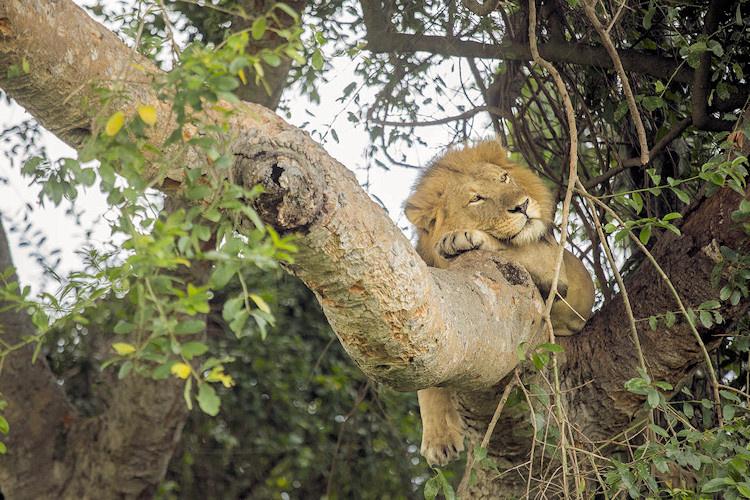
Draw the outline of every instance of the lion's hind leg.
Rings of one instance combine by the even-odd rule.
[[[464,450],[463,437],[463,423],[451,399],[451,391],[435,387],[418,391],[418,397],[423,426],[421,447],[420,452],[426,459],[428,463],[443,466],[459,457],[460,452]]]

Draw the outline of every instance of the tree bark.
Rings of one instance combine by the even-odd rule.
[[[229,129],[236,132],[234,178],[247,188],[259,183],[266,189],[255,206],[264,220],[283,233],[298,232],[300,251],[287,269],[301,278],[314,291],[342,345],[367,375],[397,390],[413,390],[439,385],[459,390],[458,401],[469,426],[472,445],[477,444],[517,362],[517,345],[526,341],[528,351],[540,343],[540,298],[524,270],[493,255],[474,252],[461,257],[448,271],[427,268],[383,210],[360,189],[352,173],[330,157],[306,135],[261,106],[244,103],[229,119]],[[77,104],[91,93],[90,83],[106,84],[128,74],[120,84],[132,92],[130,101],[115,104],[130,113],[138,103],[154,105],[160,113],[154,144],[171,132],[168,103],[159,102],[148,84],[156,69],[131,51],[68,0],[8,1],[0,5],[0,86],[58,136],[77,147],[90,129],[88,118]],[[168,448],[175,431],[169,425],[178,410],[172,383],[164,383],[141,397],[133,394],[133,410],[115,409],[96,432],[85,434],[83,425],[67,431],[72,444],[97,436],[99,455],[84,456],[67,447],[58,455],[49,443],[65,438],[66,429],[58,420],[68,412],[64,398],[54,399],[54,380],[40,376],[40,394],[50,394],[49,426],[44,426],[46,463],[25,463],[37,474],[48,473],[67,481],[70,469],[55,469],[55,456],[65,456],[65,467],[83,467],[96,482],[96,470],[116,471],[124,489],[116,490],[124,499],[146,494],[147,487],[136,493],[133,484],[153,484],[153,473],[159,466],[158,447]],[[639,417],[641,400],[623,390],[623,382],[636,374],[632,344],[624,325],[620,301],[615,300],[577,336],[559,340],[566,353],[560,365],[564,386],[570,388],[566,402],[577,440],[608,438]],[[741,248],[736,232],[728,231],[729,215],[739,204],[739,197],[726,190],[697,203],[682,225],[683,236],[664,235],[653,252],[690,307],[716,295],[707,280],[722,244]],[[683,323],[666,330],[641,331],[643,347],[655,379],[676,382],[702,359]],[[527,421],[525,415],[506,411],[490,445],[490,455],[504,468],[524,462],[530,442],[514,432]],[[628,286],[639,317],[675,308],[645,263]],[[471,493],[477,499],[520,492],[526,477],[515,474],[495,482],[484,470]],[[12,437],[17,453],[30,455],[40,443],[27,439],[20,406],[9,409]],[[22,462],[10,460],[0,456],[3,489],[19,487],[15,477],[30,477]],[[126,436],[118,432],[125,418],[137,418],[168,431],[158,440],[149,440],[137,426]],[[158,179],[165,190],[180,196],[182,171],[177,169]],[[6,76],[10,65],[21,65],[25,58],[32,71],[14,79]],[[25,392],[25,373],[18,373],[14,390],[35,402],[37,393]],[[747,305],[721,308],[721,312],[730,325]],[[725,324],[700,332],[707,337],[725,331]],[[126,464],[150,463],[145,476]],[[139,74],[128,73],[134,60],[147,69]],[[90,110],[97,114],[98,99],[88,99]],[[65,495],[74,495],[84,490],[66,486]],[[151,180],[158,178],[155,167],[144,174]],[[132,381],[118,389],[129,393]],[[117,438],[145,440],[114,442]]]

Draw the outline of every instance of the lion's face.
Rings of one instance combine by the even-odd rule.
[[[547,229],[547,223],[543,220],[539,203],[520,187],[505,169],[493,165],[483,168],[484,175],[473,178],[467,177],[447,188],[443,196],[444,204],[442,212],[436,219],[434,233],[440,235],[456,229],[476,229],[485,232],[507,244],[519,246],[537,241],[543,237]]]
[[[418,234],[417,251],[430,266],[447,267],[447,262],[435,252],[435,245],[444,234],[453,230],[470,229],[482,230],[508,246],[521,246],[536,243],[542,239],[553,221],[554,203],[551,194],[540,178],[527,168],[508,160],[506,150],[494,141],[486,141],[464,149],[450,151],[433,162],[423,173],[405,207],[406,216],[416,226]]]

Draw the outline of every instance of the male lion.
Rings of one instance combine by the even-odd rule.
[[[550,191],[532,171],[509,160],[505,149],[497,141],[487,141],[459,150],[452,150],[434,161],[424,170],[405,206],[406,217],[416,226],[418,238],[417,251],[428,265],[445,269],[451,258],[463,252],[476,249],[499,252],[526,268],[545,299],[549,292],[554,275],[559,245],[551,234],[555,207]],[[451,391],[439,388],[429,388],[418,392],[423,428],[421,451],[429,463],[443,465],[456,458],[464,448],[461,419],[451,399]],[[573,335],[582,329],[591,312],[594,301],[594,286],[587,270],[573,254],[566,250],[559,274],[557,291],[565,300],[556,299],[552,309],[551,320],[555,335]]]

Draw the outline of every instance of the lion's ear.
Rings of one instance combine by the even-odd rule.
[[[435,227],[437,216],[437,210],[436,206],[420,205],[413,197],[407,200],[404,208],[407,219],[416,227],[429,233]]]

